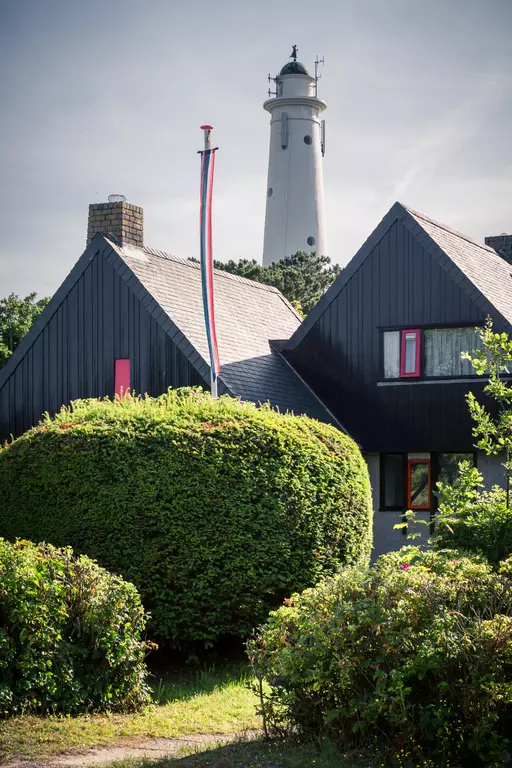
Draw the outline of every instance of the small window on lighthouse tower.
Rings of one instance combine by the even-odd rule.
[[[269,187],[268,190],[268,196],[269,198],[272,197],[273,193],[273,188]]]
[[[311,136],[307,135],[305,136],[304,137],[304,141],[307,145],[311,145],[312,141],[312,140]]]
[[[309,236],[307,239],[307,241],[308,245],[312,246],[315,245],[315,239],[313,236]]]

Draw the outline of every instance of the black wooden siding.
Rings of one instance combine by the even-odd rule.
[[[19,435],[37,423],[44,412],[54,413],[73,399],[114,395],[114,359],[128,357],[131,361],[131,387],[137,392],[159,395],[169,387],[207,385],[181,352],[102,255],[98,254],[89,264],[0,390],[0,440]]]
[[[411,382],[378,388],[377,383],[383,381],[382,368],[381,330],[387,328],[439,327],[484,323],[486,314],[463,292],[456,280],[438,264],[400,221],[396,221],[298,345],[286,353],[294,366],[366,451],[392,452],[413,451],[459,451],[472,449],[471,422],[464,396],[471,388],[476,394],[482,390],[482,383],[423,384]],[[495,318],[496,328],[501,330],[499,319]]]

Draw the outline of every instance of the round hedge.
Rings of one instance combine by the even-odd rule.
[[[0,717],[27,712],[72,714],[93,710],[124,711],[138,708],[149,701],[145,662],[146,644],[140,638],[145,625],[144,611],[135,587],[101,568],[87,557],[74,557],[71,549],[59,550],[47,544],[35,545],[28,541],[8,542],[0,538]]]
[[[130,397],[120,400],[77,401],[0,451],[1,535],[69,545],[97,559],[105,567],[135,583],[151,616],[152,634],[178,648],[195,643],[208,646],[222,635],[246,636],[288,594],[315,584],[323,574],[335,572],[343,564],[368,563],[371,545],[372,504],[367,467],[355,443],[334,427],[224,397],[214,400],[200,390],[172,390],[158,398]]]

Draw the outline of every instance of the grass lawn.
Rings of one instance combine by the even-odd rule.
[[[235,742],[230,744],[216,743],[215,737],[209,744],[181,747],[174,758],[129,759],[101,764],[104,768],[218,768],[374,768],[374,763],[340,754],[333,745],[325,744],[321,748],[310,745],[286,745],[276,741],[268,742],[262,738],[244,739],[242,732],[261,728],[261,720],[256,713],[258,698],[248,686],[252,679],[250,670],[245,664],[231,665],[193,672],[176,672],[157,679],[154,688],[154,703],[143,712],[125,715],[85,715],[74,717],[45,717],[23,716],[0,722],[0,759],[50,760],[64,754],[83,752],[89,748],[144,746],[144,740],[154,738],[173,738],[197,735],[242,734]]]
[[[86,715],[74,717],[45,717],[23,716],[0,722],[0,756],[4,758],[21,756],[31,758],[54,755],[87,747],[125,744],[136,739],[159,737],[169,738],[197,734],[234,733],[261,728],[261,720],[256,714],[257,698],[249,688],[250,670],[245,664],[218,668],[212,667],[206,671],[178,673],[160,679],[155,686],[154,697],[155,703],[141,713],[122,715]]]

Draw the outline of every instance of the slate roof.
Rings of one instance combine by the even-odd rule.
[[[215,270],[215,308],[218,343],[222,369],[220,379],[229,393],[254,402],[269,402],[280,410],[308,415],[319,420],[340,426],[331,414],[281,355],[273,341],[287,340],[301,324],[301,318],[279,290],[220,270]],[[209,356],[203,314],[200,264],[147,247],[121,246],[108,240],[111,247],[147,291],[146,300],[151,311],[163,312],[171,320],[178,338],[186,340],[184,350],[190,360],[204,377],[209,378]]]
[[[482,294],[508,322],[512,324],[512,264],[502,257],[492,248],[475,242],[465,235],[427,217],[411,209],[405,208],[408,212],[420,226]]]
[[[396,202],[368,238],[285,345],[284,350],[295,348],[313,327],[320,317],[363,263],[392,225],[399,219],[421,244],[460,285],[463,290],[488,314],[493,310],[497,311],[507,323],[512,325],[512,264],[501,256],[492,248],[475,242],[465,235],[403,205]]]

